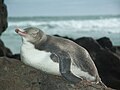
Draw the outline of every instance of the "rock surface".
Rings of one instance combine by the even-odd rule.
[[[79,85],[80,88],[79,89],[76,87],[72,85],[66,81],[62,78],[57,76],[51,75],[44,73],[43,72],[33,68],[25,65],[21,62],[17,60],[4,57],[5,58],[1,57],[3,58],[0,58],[0,90],[112,90],[114,89],[106,88],[106,89],[99,85],[86,86],[81,84],[82,85]]]

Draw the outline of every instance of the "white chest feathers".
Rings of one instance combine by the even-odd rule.
[[[49,52],[41,51],[34,48],[34,45],[28,42],[27,42],[23,43],[23,44],[21,48],[21,58],[24,63],[28,65],[41,70],[48,73],[56,75],[61,75],[59,71],[59,63],[52,61],[50,57],[51,53]],[[78,77],[82,77],[80,76],[86,77],[86,79],[91,80],[95,80],[95,77],[92,76],[87,72],[82,71],[81,69],[77,67],[72,64],[71,65],[71,72]]]
[[[22,47],[21,48],[21,58],[24,63],[28,65],[41,70],[45,72],[57,75],[61,74],[59,72],[59,64],[55,62],[52,61],[50,57],[51,53],[49,52],[42,51],[35,49],[33,45],[30,43],[23,43]]]

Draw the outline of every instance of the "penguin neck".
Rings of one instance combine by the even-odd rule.
[[[40,45],[44,44],[47,40],[47,35],[45,34],[44,33],[42,37],[37,43],[36,41],[36,45],[39,44]]]
[[[33,44],[29,42],[25,39],[23,39],[23,41],[22,45],[28,49],[29,48],[35,48],[34,44]]]
[[[35,44],[35,48],[37,48],[41,50],[42,50],[42,49],[45,45],[47,41],[48,43],[48,36],[47,35],[43,35],[41,39],[36,43]]]

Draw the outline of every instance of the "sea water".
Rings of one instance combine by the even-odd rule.
[[[115,15],[117,16],[108,15],[110,16],[69,16],[45,17],[9,17],[8,20],[8,26],[7,30],[3,33],[1,37],[7,47],[11,49],[14,54],[20,52],[21,42],[21,37],[15,33],[15,29],[18,27],[23,29],[32,26],[37,27],[44,31],[46,33],[50,35],[59,34],[57,35],[63,36],[67,36],[74,39],[81,37],[92,37],[95,39],[97,39],[103,37],[109,37],[113,43],[113,45],[117,45],[116,46],[120,45],[120,15]]]

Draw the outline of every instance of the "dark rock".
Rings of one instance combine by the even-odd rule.
[[[97,41],[90,37],[81,37],[83,38],[79,38],[74,41],[79,45],[82,46],[87,49],[90,53],[94,53],[100,50],[101,48],[102,50],[102,48]]]
[[[116,48],[113,48],[112,41],[107,37],[103,37],[99,39],[97,39],[97,41],[104,49],[108,49],[114,52],[116,51]]]
[[[7,20],[7,15],[8,17],[7,12],[7,8],[5,4],[4,5],[4,0],[0,0],[0,35],[5,31],[8,25]],[[1,39],[0,40],[0,57],[3,56],[11,57],[12,55],[12,53],[10,49],[6,47],[5,46]]]
[[[3,4],[4,2],[4,0],[0,0],[0,4]]]
[[[120,88],[120,58],[115,55],[113,55],[115,54],[109,51],[103,50],[102,50],[98,52],[97,52],[95,57],[95,61],[96,65],[98,68],[98,70],[103,82],[108,86],[114,88],[118,89],[119,90]]]
[[[7,20],[7,8],[5,4],[4,3],[3,4],[4,0],[0,0],[0,34],[1,36],[2,32],[4,32],[6,29],[8,25]]]
[[[1,39],[0,41],[0,57],[7,56],[8,57],[12,56],[12,54],[11,50],[6,47],[5,46],[3,42],[2,41]]]
[[[115,47],[112,47],[116,49],[115,54],[118,56],[120,56],[120,46],[113,46]]]
[[[113,47],[111,40],[107,37],[103,37],[97,40],[97,42],[104,48],[109,48],[109,49]]]
[[[19,61],[14,59],[4,58],[0,58],[0,90],[114,90],[112,89],[106,88],[106,89],[99,85],[94,84],[92,85],[86,86],[81,83],[79,86],[80,88],[78,89],[74,86],[69,83],[62,78],[61,77],[48,74],[41,71],[25,65]]]
[[[120,57],[118,56],[114,53],[109,50],[102,48],[97,41],[91,38],[85,37],[84,38],[80,38],[75,41],[78,44],[82,46],[87,49],[95,63],[98,70],[100,76],[102,80],[107,86],[118,89],[119,90],[120,90]]]
[[[4,51],[3,48],[4,44],[0,39],[0,56],[4,56]]]
[[[21,54],[15,54],[11,56],[9,56],[9,58],[18,59],[16,60],[21,60],[20,55]]]

